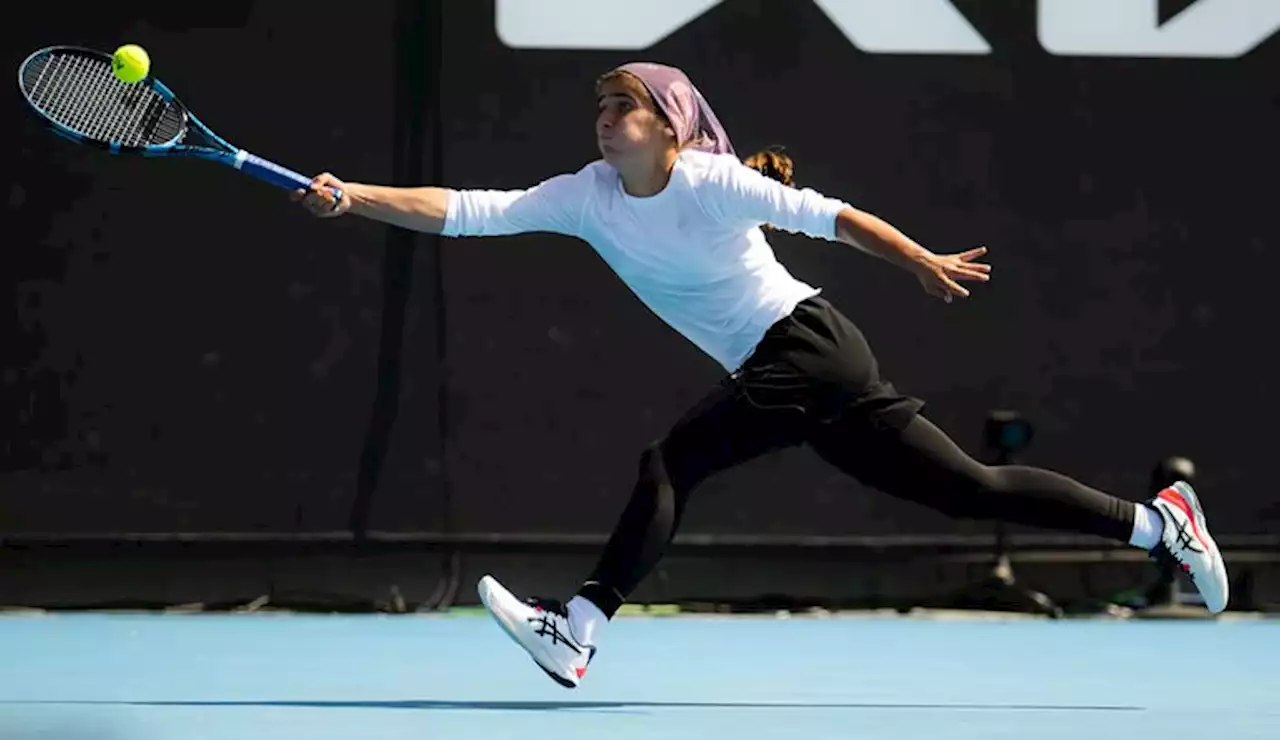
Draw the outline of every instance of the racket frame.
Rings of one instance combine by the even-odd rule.
[[[55,45],[36,50],[27,56],[18,68],[19,87],[28,106],[51,131],[65,139],[117,155],[131,155],[154,158],[177,156],[193,157],[225,165],[285,189],[308,190],[312,179],[233,145],[200,120],[174,92],[152,74],[131,85],[145,85],[182,115],[182,127],[178,135],[168,142],[154,145],[128,146],[86,136],[55,120],[44,112],[31,98],[22,82],[23,72],[37,58],[62,52],[99,58],[110,65],[111,56],[96,49],[72,45]],[[206,146],[183,143],[193,131],[212,142],[216,146]],[[342,198],[342,190],[329,188],[335,199],[335,208]]]

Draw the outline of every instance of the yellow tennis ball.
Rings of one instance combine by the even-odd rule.
[[[118,48],[112,55],[112,70],[116,77],[127,83],[136,83],[146,78],[150,70],[150,59],[148,54],[142,47],[132,44],[127,44]]]

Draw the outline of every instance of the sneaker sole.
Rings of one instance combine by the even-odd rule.
[[[571,689],[577,688],[578,684],[565,677],[554,672],[541,662],[548,657],[538,647],[532,648],[525,644],[519,639],[515,625],[510,624],[500,610],[494,608],[491,601],[494,595],[504,595],[514,600],[514,596],[490,576],[484,576],[480,581],[477,589],[481,600],[487,611],[512,641],[524,649],[536,665],[551,678],[563,687]]]

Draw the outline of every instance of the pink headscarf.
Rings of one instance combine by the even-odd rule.
[[[734,150],[727,134],[706,100],[683,71],[676,68],[654,63],[634,62],[622,66],[615,70],[632,74],[642,82],[663,114],[669,119],[676,133],[678,145],[682,148],[691,148],[718,154],[734,154]]]

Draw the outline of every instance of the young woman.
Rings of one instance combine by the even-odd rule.
[[[528,189],[512,191],[461,191],[430,187],[394,188],[346,182],[324,173],[295,197],[318,216],[331,217],[348,212],[411,229],[454,237],[546,232],[575,236],[589,243],[649,309],[726,368],[728,376],[640,457],[636,487],[597,565],[568,604],[544,599],[519,600],[489,575],[481,580],[478,593],[496,620],[545,672],[566,688],[578,686],[612,616],[658,561],[675,532],[692,491],[709,476],[769,451],[805,443],[830,464],[872,487],[958,517],[983,518],[1111,538],[1177,561],[1216,614],[1229,600],[1226,571],[1192,487],[1181,482],[1142,504],[1123,500],[1051,471],[1022,466],[988,466],[975,461],[921,414],[923,402],[899,392],[879,374],[876,359],[859,329],[810,286],[794,278],[775,258],[762,228],[776,228],[845,243],[911,272],[929,294],[947,302],[970,296],[962,282],[989,280],[990,267],[977,261],[985,248],[947,255],[933,253],[875,216],[791,182],[791,162],[778,152],[764,152],[742,163],[707,101],[680,69],[637,62],[611,71],[598,81],[597,143],[602,159]],[[325,187],[341,187],[343,199],[334,203]]]

